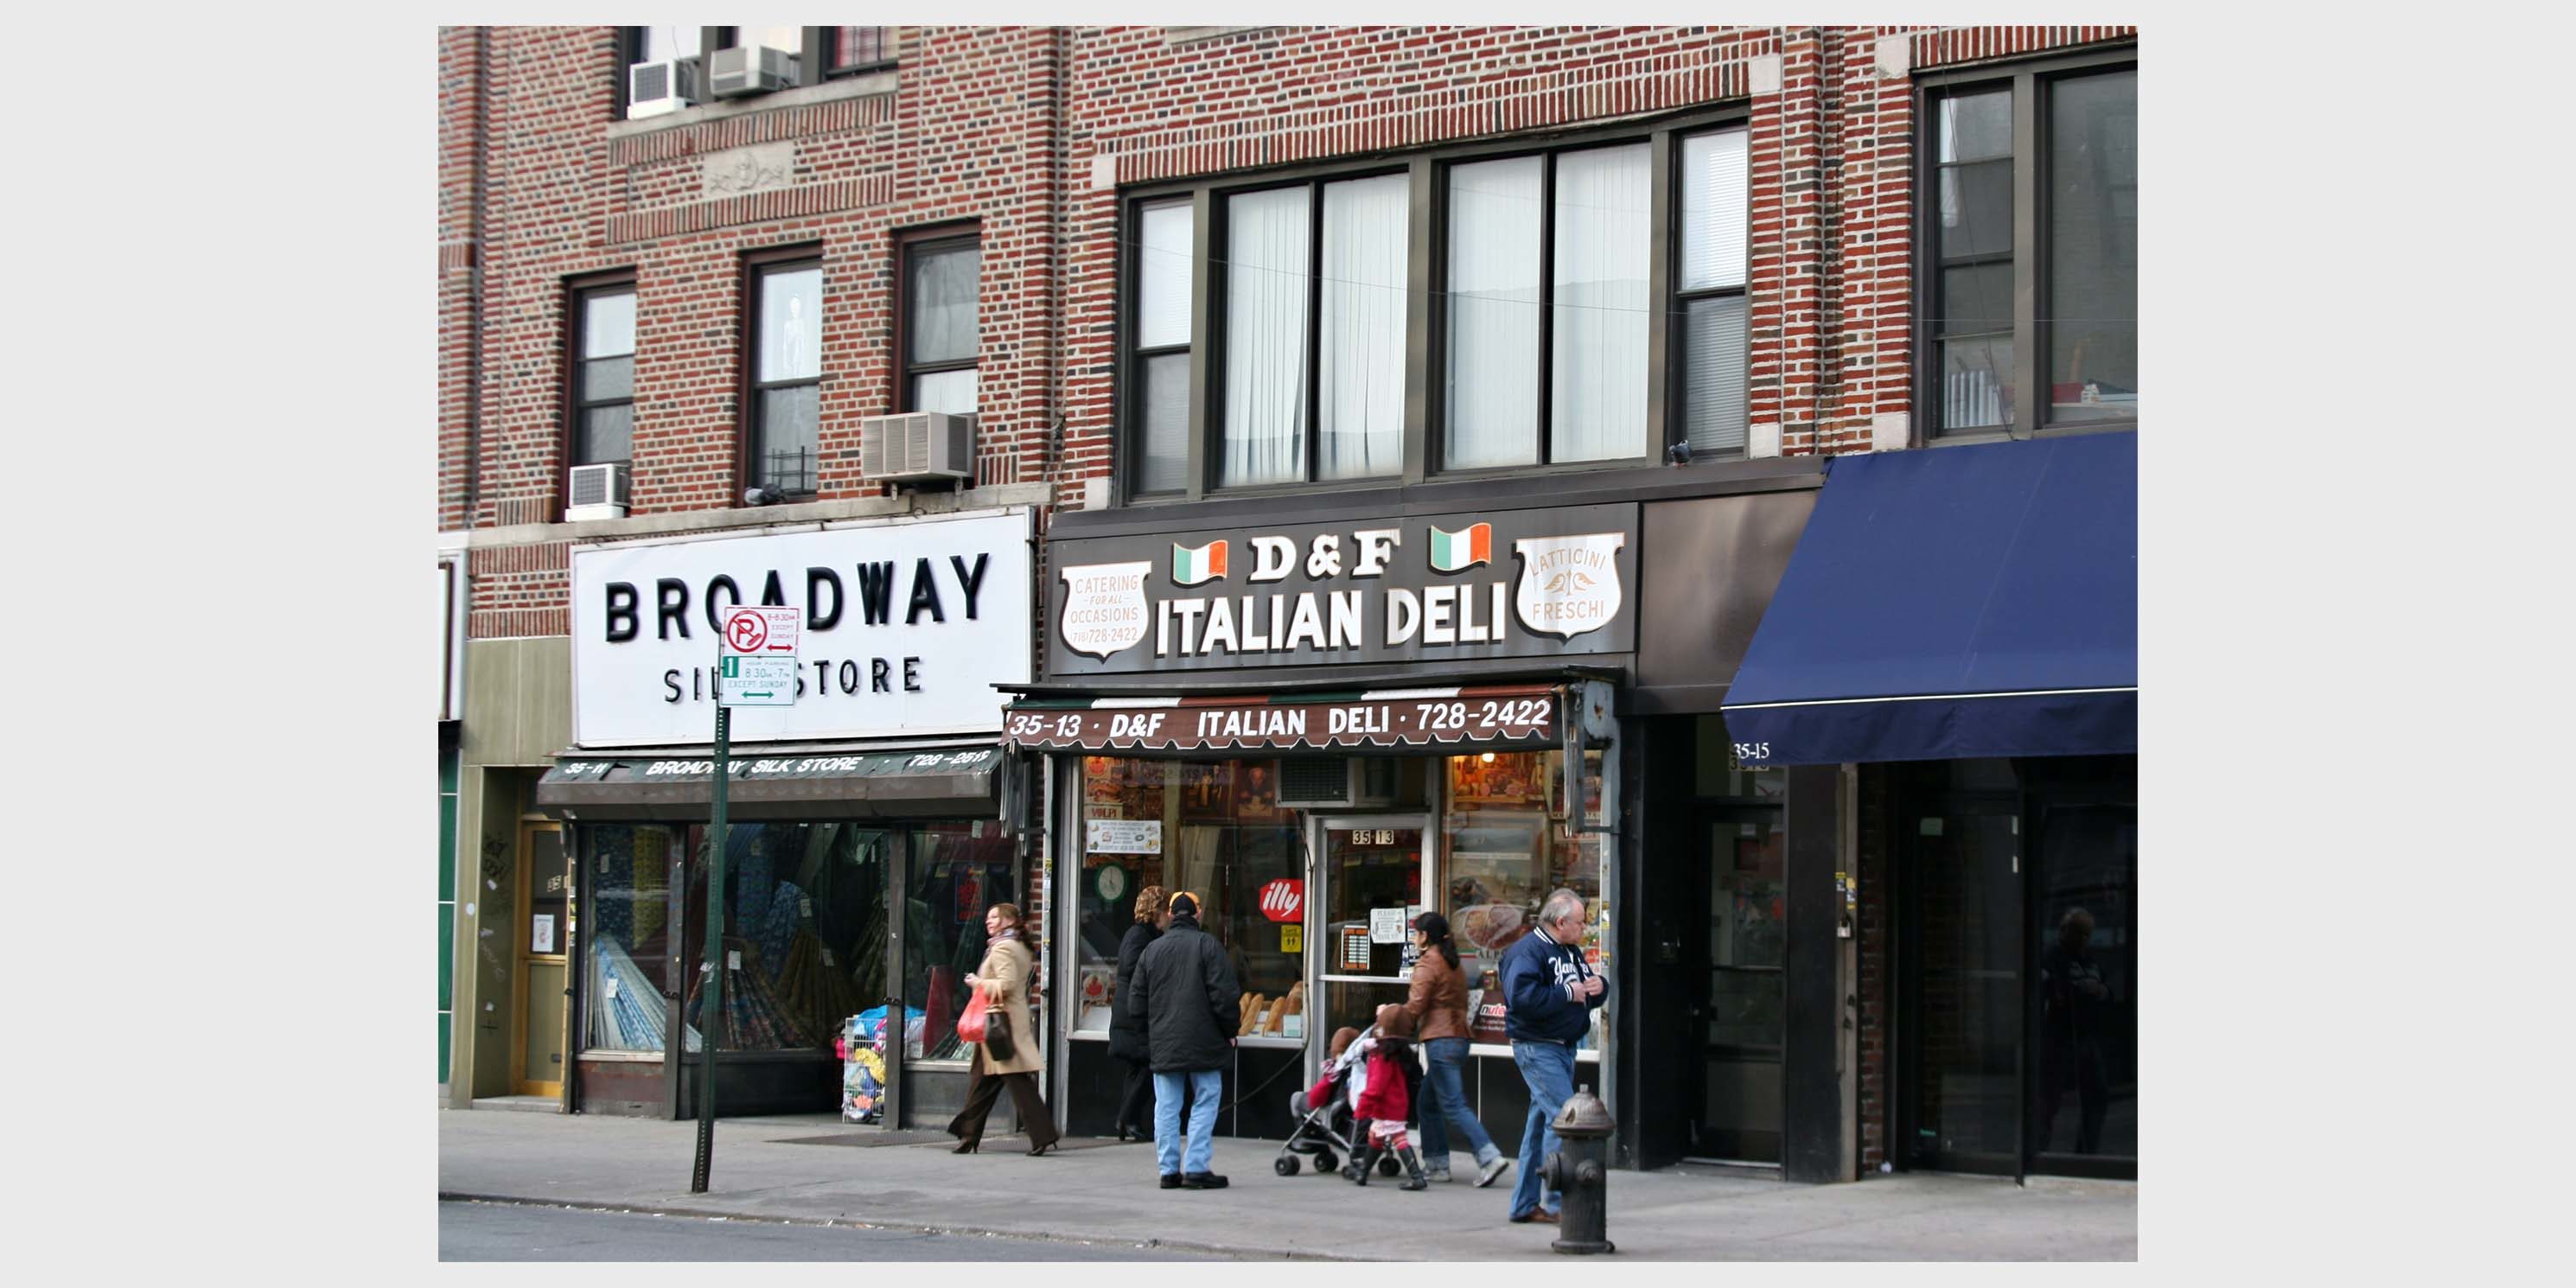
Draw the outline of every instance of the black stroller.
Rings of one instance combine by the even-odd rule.
[[[1307,1104],[1307,1088],[1291,1092],[1290,1109],[1299,1121],[1274,1160],[1274,1172],[1281,1177],[1299,1175],[1302,1155],[1311,1157],[1317,1174],[1333,1175],[1342,1161],[1336,1151],[1357,1155],[1359,1142],[1355,1138],[1356,1119],[1352,1107],[1352,1079],[1361,1062],[1362,1043],[1376,1033],[1373,1025],[1352,1043],[1350,1051],[1330,1069],[1330,1089],[1325,1104]],[[1379,1159],[1379,1173],[1392,1178],[1401,1171],[1401,1163],[1391,1155]]]

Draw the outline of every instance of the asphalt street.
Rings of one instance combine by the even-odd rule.
[[[442,1261],[842,1262],[859,1261],[1210,1261],[1222,1258],[1119,1243],[1090,1243],[766,1221],[613,1212],[543,1205],[448,1201],[439,1203],[439,1256]]]

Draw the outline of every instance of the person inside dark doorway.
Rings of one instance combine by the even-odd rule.
[[[2074,1150],[2080,1154],[2098,1153],[2110,1094],[2103,1056],[2102,1036],[2111,993],[2107,976],[2089,950],[2096,923],[2086,908],[2070,908],[2060,921],[2056,940],[2043,954],[2040,966],[2043,1012],[2043,1052],[2036,1135],[2042,1151],[2054,1147],[2056,1122],[2066,1085],[2071,1081],[2077,1087],[2080,1110]]]

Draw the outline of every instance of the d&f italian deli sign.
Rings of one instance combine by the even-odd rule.
[[[1636,506],[1612,504],[1563,508],[1062,541],[1052,544],[1050,671],[1055,677],[1132,672],[1480,658],[1556,657],[1633,651],[1636,573]]]
[[[735,604],[793,606],[804,614],[793,706],[735,708],[731,736],[740,742],[995,730],[1002,714],[995,683],[1025,683],[1030,678],[1031,522],[1024,510],[838,528],[655,544],[576,548],[572,555],[574,742],[585,747],[684,745],[707,741],[715,697],[718,621]]]
[[[1562,692],[1547,685],[1373,691],[1329,700],[1299,701],[1244,698],[1097,699],[1090,703],[1022,702],[1009,709],[1004,734],[1013,746],[1032,749],[1107,751],[1269,750],[1456,745],[1501,749],[1545,749],[1562,745]]]

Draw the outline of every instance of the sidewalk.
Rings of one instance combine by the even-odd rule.
[[[1334,1177],[1274,1175],[1275,1143],[1218,1139],[1215,1168],[1233,1181],[1226,1191],[1160,1191],[1151,1146],[1068,1136],[1060,1153],[1029,1160],[1019,1137],[987,1137],[982,1155],[950,1155],[944,1134],[848,1126],[827,1115],[718,1121],[709,1193],[689,1193],[695,1124],[626,1118],[438,1110],[440,1195],[621,1209],[1168,1246],[1254,1258],[1498,1260],[1551,1258],[1552,1226],[1506,1224],[1509,1174],[1484,1191],[1462,1181],[1407,1194],[1382,1177],[1364,1191]],[[2135,1260],[2137,1253],[2136,1187],[2118,1182],[2034,1181],[2031,1185],[1951,1176],[1883,1175],[1855,1184],[1815,1186],[1670,1171],[1611,1173],[1609,1234],[1622,1258],[1702,1260]]]

